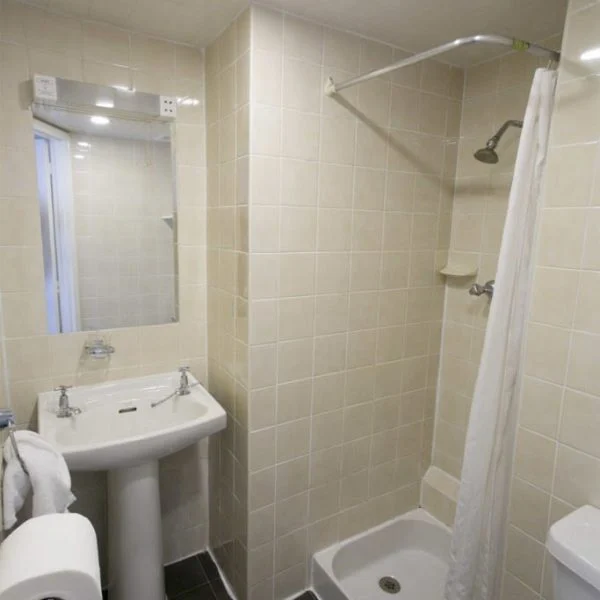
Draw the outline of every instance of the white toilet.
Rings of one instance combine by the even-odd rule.
[[[583,506],[555,523],[550,529],[547,541],[547,548],[553,558],[554,600],[600,600],[600,510],[591,506]]]

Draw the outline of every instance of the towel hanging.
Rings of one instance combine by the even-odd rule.
[[[32,516],[36,517],[41,515],[68,512],[68,508],[76,499],[71,490],[71,480],[69,471],[63,456],[35,432],[23,430],[13,433],[14,417],[4,410],[0,414],[0,428],[9,428],[10,444],[4,444],[3,455],[5,463],[3,483],[3,508],[4,530],[11,529],[17,523],[17,514],[22,508],[29,493],[33,491]]]

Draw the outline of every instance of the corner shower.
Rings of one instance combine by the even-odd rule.
[[[384,598],[380,593],[395,593],[401,588],[407,599],[421,597],[427,600],[460,600],[467,598],[490,600],[498,597],[503,566],[504,532],[506,525],[518,402],[521,358],[528,295],[531,285],[533,237],[540,194],[540,182],[544,167],[556,77],[554,67],[561,57],[557,52],[528,42],[495,35],[477,35],[453,41],[379,69],[339,83],[329,77],[324,94],[332,97],[344,89],[470,44],[497,44],[550,60],[549,67],[536,69],[523,121],[508,119],[474,156],[480,163],[493,164],[500,162],[496,147],[511,127],[522,130],[511,186],[496,275],[497,289],[492,278],[484,285],[471,285],[471,295],[496,297],[490,311],[477,378],[471,398],[463,460],[455,477],[431,465],[424,479],[437,494],[438,507],[455,506],[443,522],[454,527],[452,531],[429,514],[422,487],[421,508],[413,510],[347,541],[318,552],[313,559],[314,587],[325,600],[352,600],[356,597]],[[450,276],[461,277],[469,286],[478,269],[458,270]],[[389,576],[399,585],[392,590],[381,586],[381,576]],[[439,500],[443,494],[452,500],[449,504]],[[419,573],[427,573],[427,581],[419,580]],[[456,287],[461,294],[464,283]]]

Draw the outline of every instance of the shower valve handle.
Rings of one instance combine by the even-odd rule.
[[[478,296],[487,295],[490,299],[493,297],[495,285],[495,280],[489,280],[483,285],[477,283],[473,284],[469,290],[469,294],[474,296]]]

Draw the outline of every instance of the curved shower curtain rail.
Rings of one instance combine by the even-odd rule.
[[[526,41],[499,35],[487,34],[480,34],[457,39],[434,48],[401,60],[390,65],[340,83],[335,83],[330,76],[325,86],[325,94],[330,96],[344,89],[396,70],[425,60],[463,46],[474,44],[492,44],[506,46],[519,51],[525,51],[534,55],[546,58],[555,62],[560,61],[560,53]]]

